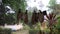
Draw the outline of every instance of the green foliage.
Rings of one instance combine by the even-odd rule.
[[[41,23],[39,21],[35,26],[35,28],[33,29],[40,30]]]
[[[50,31],[49,27],[48,29],[47,27],[44,31],[44,32],[48,32],[49,34]]]
[[[49,4],[51,5],[47,7],[49,7],[51,9],[49,10],[53,9],[51,10],[55,13],[58,13],[59,15],[60,9],[60,4],[57,4],[56,0],[50,0]]]
[[[38,34],[39,33],[40,34],[40,30],[36,30],[32,29],[34,30],[29,30],[29,34]]]
[[[24,24],[24,30],[30,30],[30,27],[28,25]]]
[[[49,4],[51,5],[49,6],[54,6],[56,4],[56,0],[50,0]]]
[[[8,24],[14,24],[15,22],[14,14],[9,14],[11,13],[5,15],[5,23]]]
[[[17,14],[19,9],[21,9],[24,12],[26,7],[26,1],[25,0],[2,0],[3,3],[4,5],[4,6],[10,6],[15,11],[15,15],[14,17],[16,22],[17,21]],[[13,16],[11,16],[11,14],[9,15],[7,17],[6,16],[7,20],[10,19],[10,21],[9,22],[12,22],[14,20],[13,18],[12,19],[9,18],[13,17]],[[3,9],[3,10],[5,10]],[[8,18],[7,18],[8,17]]]
[[[0,25],[4,25],[5,21],[5,17],[4,19],[5,16],[5,12],[6,13],[4,5],[1,3],[0,8]]]
[[[24,0],[4,0],[2,1],[4,5],[8,5],[12,7],[13,9],[17,11],[19,8],[23,10],[21,11],[25,10],[26,6],[26,1]]]
[[[54,10],[56,5],[56,0],[50,0],[49,4],[50,4],[49,8]]]
[[[56,25],[52,26],[53,27],[52,32],[54,34],[60,34],[60,17],[57,17],[57,21]]]
[[[0,34],[11,34],[12,32],[12,30],[10,29],[4,28],[0,28]]]
[[[57,24],[56,27],[58,29],[60,29],[60,19],[59,19]]]
[[[49,9],[50,7],[50,11],[52,9],[54,13],[59,13],[60,11],[60,4],[58,4],[57,5],[56,0],[50,0],[49,5],[50,3]],[[54,30],[51,32],[54,32],[56,34],[60,34],[60,17],[57,17],[55,18],[57,22],[56,25],[55,24],[52,30]]]

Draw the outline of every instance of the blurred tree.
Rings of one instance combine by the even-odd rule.
[[[8,5],[11,6],[16,12],[18,9],[22,9],[22,11],[24,11],[26,7],[26,1],[24,0],[2,0],[2,1],[4,5]]]
[[[56,7],[56,0],[50,0],[49,2],[50,6],[48,6],[50,9],[55,10],[56,9],[55,5]]]
[[[1,2],[0,5],[0,25],[4,25],[5,21],[5,17],[4,19],[5,15],[5,11],[6,12],[3,4]]]
[[[51,10],[55,13],[59,13],[60,11],[60,4],[57,4],[56,0],[50,0],[49,4],[51,5],[47,7],[51,8],[49,9]]]
[[[12,8],[15,12],[16,22],[17,20],[17,15],[19,11],[20,8],[24,13],[26,6],[26,1],[24,0],[2,0],[2,1],[5,6],[9,5],[8,6],[12,7]]]

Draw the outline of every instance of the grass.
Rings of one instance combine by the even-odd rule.
[[[29,31],[27,30],[18,30],[20,31],[12,32],[12,34],[29,34]]]

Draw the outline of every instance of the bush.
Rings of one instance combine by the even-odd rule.
[[[24,30],[29,30],[30,28],[28,25],[24,24],[24,28],[23,26]]]
[[[0,34],[11,34],[12,30],[11,29],[1,28],[0,29]]]
[[[58,23],[57,23],[54,31],[57,31],[54,33],[60,34],[60,19],[58,19]]]
[[[40,34],[41,32],[41,30],[29,30],[29,34]]]

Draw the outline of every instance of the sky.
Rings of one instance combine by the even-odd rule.
[[[49,1],[51,0],[26,0],[27,2],[27,10],[29,7],[34,8],[32,7],[37,7],[37,9],[43,10],[47,10],[47,8],[48,10],[47,5],[49,5]],[[56,0],[56,1],[59,5],[60,1],[60,0]]]
[[[56,4],[60,4],[60,0],[55,1],[58,3]]]
[[[25,9],[29,10],[29,8],[37,7],[37,9],[42,11],[47,10],[47,11],[47,13],[50,13],[52,11],[48,11],[49,8],[47,6],[49,5],[49,1],[51,0],[26,0],[27,2],[27,8]],[[60,4],[60,0],[56,0],[57,3]]]
[[[34,8],[32,7],[37,7],[38,11],[39,9],[42,10],[47,10],[47,6],[46,8],[47,4],[48,6],[49,0],[27,0],[27,6],[28,4],[27,10],[29,7]]]

